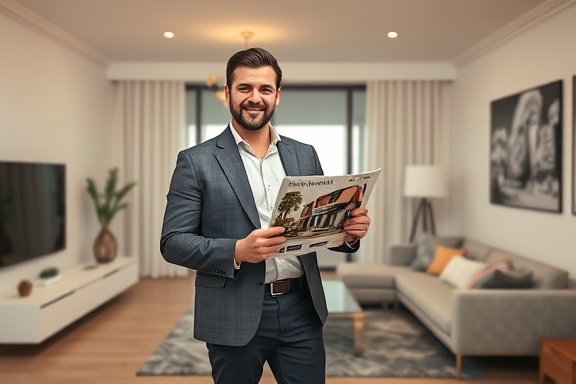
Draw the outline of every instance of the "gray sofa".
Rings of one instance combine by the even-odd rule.
[[[399,244],[390,246],[386,256],[386,264],[341,263],[336,268],[337,277],[343,281],[361,304],[381,304],[386,305],[399,302],[407,308],[442,342],[456,355],[456,374],[460,379],[463,356],[537,356],[539,352],[539,342],[541,338],[560,337],[576,337],[576,290],[568,289],[569,283],[567,271],[539,262],[466,238],[438,238],[429,236],[439,243],[455,246],[466,249],[466,258],[489,264],[497,260],[509,259],[515,269],[523,269],[531,272],[532,280],[530,289],[481,289],[457,288],[436,276],[413,268],[424,244]]]

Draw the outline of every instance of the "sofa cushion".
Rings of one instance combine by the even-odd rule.
[[[532,287],[533,282],[532,277],[532,272],[526,269],[515,270],[511,269],[495,268],[487,278],[483,279],[476,284],[475,288],[500,289],[507,289],[528,288]]]
[[[521,256],[512,253],[497,249],[492,249],[488,255],[487,262],[490,262],[501,259],[510,259],[512,263],[512,267],[516,270],[524,268],[532,272],[533,287],[537,289],[564,289],[568,287],[568,272],[565,270]]]
[[[433,259],[437,246],[443,246],[451,248],[459,248],[464,240],[460,237],[439,237],[426,233],[425,232],[418,241],[416,253],[416,257],[412,263],[411,268],[418,271],[426,271]]]
[[[488,255],[490,251],[493,247],[490,246],[471,239],[466,238],[463,243],[462,247],[466,249],[466,257],[470,259],[479,261],[484,262],[487,260]]]
[[[428,268],[426,272],[432,275],[440,275],[448,263],[455,257],[461,257],[465,255],[465,250],[458,248],[450,248],[442,246],[437,246],[433,259]]]
[[[470,279],[468,283],[467,288],[478,288],[482,286],[486,280],[492,279],[496,269],[508,270],[512,268],[512,262],[508,259],[501,259],[485,264],[484,268],[479,271]]]
[[[451,260],[439,277],[439,279],[457,288],[467,288],[470,280],[480,271],[485,268],[485,264],[478,261],[468,259],[463,257],[459,257]]]

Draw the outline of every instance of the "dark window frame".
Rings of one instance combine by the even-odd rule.
[[[352,173],[353,159],[355,154],[352,140],[353,131],[354,91],[366,91],[366,86],[362,84],[337,84],[323,85],[301,84],[288,84],[281,87],[283,92],[292,90],[305,91],[331,91],[346,92],[346,141],[347,145],[346,150],[346,173]],[[209,87],[199,84],[186,84],[186,94],[193,90],[196,96],[196,117],[195,121],[196,131],[196,143],[201,143],[203,115],[202,114],[202,93],[217,90],[213,87]],[[273,116],[271,122],[275,126],[275,116]]]

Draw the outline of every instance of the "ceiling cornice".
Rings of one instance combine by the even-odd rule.
[[[0,11],[18,21],[31,26],[48,36],[91,59],[96,62],[105,66],[109,64],[110,59],[95,49],[56,25],[46,20],[22,6],[10,0],[0,0]]]
[[[456,79],[456,72],[452,64],[447,62],[412,62],[390,63],[367,63],[355,62],[343,63],[283,62],[282,67],[284,84],[295,84],[302,83],[311,84],[334,83],[365,83],[372,80],[446,80],[450,81]],[[107,77],[111,80],[179,80],[194,83],[205,83],[207,75],[213,74],[215,69],[219,69],[224,72],[223,63],[180,63],[120,62],[109,64],[107,71]],[[225,77],[223,73],[221,78]]]
[[[576,0],[548,0],[535,8],[476,44],[467,49],[455,57],[452,61],[455,67],[458,68],[482,56],[521,33],[534,26],[542,22],[572,5],[576,2]]]
[[[452,60],[452,64],[456,69],[480,57],[526,30],[540,23],[561,11],[574,4],[576,0],[548,0],[527,13],[461,53]],[[34,28],[94,61],[105,66],[113,64],[110,58],[56,25],[50,22],[11,0],[0,0],[0,12]]]

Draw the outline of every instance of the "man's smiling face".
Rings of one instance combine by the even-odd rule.
[[[237,124],[244,129],[251,131],[257,131],[264,127],[268,124],[279,101],[280,95],[280,90],[275,85],[276,75],[272,67],[248,68],[250,67],[239,67],[234,70],[231,87],[225,87],[225,91],[232,117]]]

